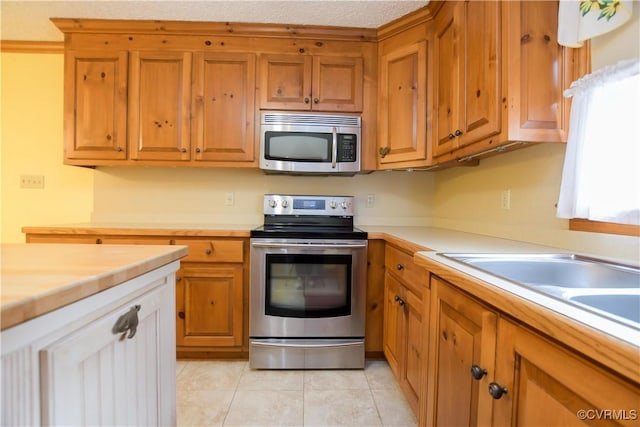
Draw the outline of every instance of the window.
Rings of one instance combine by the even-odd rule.
[[[565,96],[573,96],[571,122],[563,171],[557,216],[563,218],[579,218],[610,223],[640,225],[640,60],[634,59],[601,69],[578,80],[565,92]]]

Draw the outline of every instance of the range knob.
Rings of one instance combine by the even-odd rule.
[[[269,199],[268,204],[269,207],[271,208],[275,208],[277,206],[277,202],[275,200],[271,199]]]
[[[336,209],[337,205],[336,201],[335,200],[331,200],[329,204],[329,207],[332,209]]]
[[[286,200],[282,200],[281,205],[283,208],[287,208],[289,205],[289,204],[288,200],[284,199]]]
[[[341,206],[343,210],[346,210],[348,206],[348,205],[346,201],[344,201],[340,203],[340,207]]]

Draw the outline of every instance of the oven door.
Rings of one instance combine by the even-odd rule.
[[[309,338],[332,337],[363,337],[366,306],[366,240],[331,240],[255,239],[251,239],[251,269],[250,336],[254,338]]]

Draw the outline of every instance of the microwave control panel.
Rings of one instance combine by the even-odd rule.
[[[355,162],[357,159],[357,136],[354,134],[338,134],[337,160],[339,162]]]

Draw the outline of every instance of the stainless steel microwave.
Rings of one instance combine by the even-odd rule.
[[[261,112],[260,160],[260,168],[266,172],[277,173],[308,174],[332,174],[353,175],[361,170],[361,117],[357,115],[338,115],[314,113],[282,112]]]

